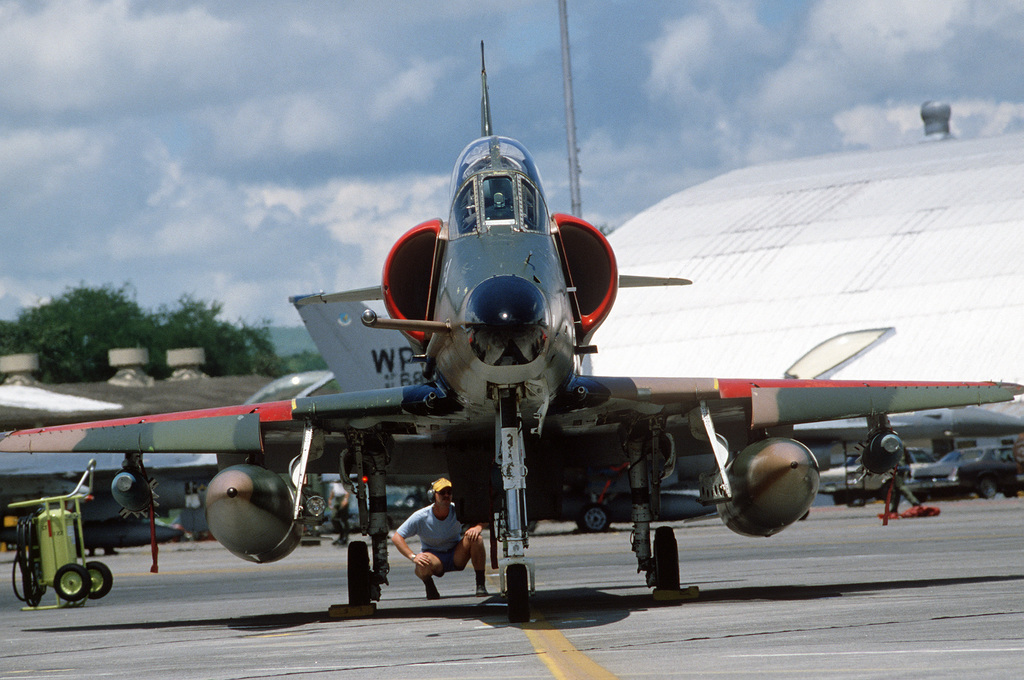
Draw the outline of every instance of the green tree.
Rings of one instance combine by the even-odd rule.
[[[274,352],[266,322],[256,327],[217,320],[223,306],[215,302],[206,303],[184,295],[174,307],[162,306],[155,314],[139,308],[130,285],[93,287],[83,286],[70,288],[49,303],[21,311],[15,321],[0,322],[0,353],[38,352],[40,359],[40,379],[50,383],[106,380],[113,374],[108,361],[108,349],[123,347],[144,347],[150,349],[150,364],[145,369],[156,378],[166,378],[170,372],[166,364],[166,350],[181,347],[204,347],[207,359],[204,371],[213,376],[256,373],[274,376],[280,373],[279,360]]]
[[[101,380],[111,376],[107,352],[112,347],[148,347],[151,340],[153,328],[143,311],[134,300],[133,292],[126,283],[118,289],[108,285],[100,288],[80,287],[68,290],[47,304],[22,310],[15,322],[5,324],[0,344],[4,353],[35,352],[39,354],[41,379],[45,382],[75,382]]]
[[[310,351],[304,351],[279,358],[282,374],[294,373],[318,370],[327,370],[327,365],[325,361],[318,352]]]

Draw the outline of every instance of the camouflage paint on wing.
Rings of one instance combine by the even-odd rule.
[[[65,428],[49,428],[8,433],[0,436],[0,452],[37,452],[60,453],[69,452],[114,453],[138,452],[187,453],[258,452],[262,450],[262,439],[260,431],[260,417],[256,414],[241,414],[186,420],[90,426],[77,429]]]
[[[927,409],[965,406],[1010,401],[1019,387],[995,383],[947,383],[887,384],[881,383],[837,384],[818,386],[750,386],[751,428],[814,422],[879,414],[902,413]]]

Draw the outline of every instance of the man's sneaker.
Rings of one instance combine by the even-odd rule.
[[[488,590],[487,592],[486,586],[481,584],[476,586],[475,596],[479,597],[483,597],[488,595]]]
[[[432,579],[433,578],[429,578],[423,582],[425,583],[426,596],[428,600],[440,600],[440,595]]]

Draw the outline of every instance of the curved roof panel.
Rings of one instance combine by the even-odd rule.
[[[622,273],[687,277],[695,284],[684,289],[624,290],[596,340],[600,352],[591,359],[594,373],[777,378],[806,351],[836,334],[868,328],[894,326],[894,336],[849,364],[832,377],[851,379],[995,379],[1024,381],[1024,134],[985,139],[930,142],[893,150],[836,154],[744,168],[675,194],[633,218],[610,236]]]

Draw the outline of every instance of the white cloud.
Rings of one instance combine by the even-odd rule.
[[[133,283],[142,305],[172,304],[184,292],[224,299],[226,316],[298,322],[285,296],[317,289],[333,290],[374,284],[393,239],[422,220],[447,216],[447,171],[461,147],[478,133],[479,38],[487,38],[495,120],[527,145],[539,162],[554,210],[568,208],[557,16],[548,0],[515,5],[461,0],[435,7],[399,1],[387,16],[367,3],[250,4],[200,0],[185,5],[118,0],[0,1],[0,231],[10,246],[0,251],[0,315],[76,284]],[[729,2],[649,3],[641,14],[619,2],[570,4],[584,217],[611,226],[688,185],[744,164],[854,147],[880,148],[920,140],[919,102],[932,97],[952,102],[954,132],[963,138],[1024,130],[1024,8],[1013,0],[985,1],[763,3],[735,0]]]
[[[1024,130],[1024,102],[1015,102],[971,99],[973,100],[955,100],[951,106],[952,110],[951,125],[954,134],[963,137],[984,137],[995,136]]]
[[[137,11],[139,5],[125,0],[98,2],[87,0],[68,0],[39,6],[8,2],[0,8],[0,79],[5,84],[0,90],[2,107],[15,111],[43,111],[49,113],[122,109],[132,110],[151,105],[154,98],[166,105],[174,105],[168,96],[181,91],[210,92],[231,82],[229,77],[239,56],[238,27],[215,17],[198,4],[175,11],[161,12],[149,9]]]
[[[57,200],[60,193],[67,190],[69,183],[81,181],[82,177],[95,172],[108,161],[106,140],[81,128],[49,129],[22,128],[0,133],[0,186],[7,201],[30,204],[45,200]]]
[[[833,121],[841,136],[843,147],[865,147],[873,149],[889,148],[923,140],[924,137],[919,105],[904,104],[883,106],[863,105],[837,112],[833,117]]]
[[[923,122],[920,115],[921,104],[904,103],[883,105],[864,105],[841,111],[835,114],[832,120],[841,136],[843,146],[848,147],[876,149],[891,148],[920,142],[924,139]],[[998,102],[990,100],[959,99],[951,101],[951,131],[954,136],[968,138],[995,136],[1024,130],[1024,102]]]
[[[394,112],[402,107],[420,105],[426,102],[433,93],[436,83],[443,73],[443,66],[438,63],[432,63],[416,58],[409,67],[401,71],[388,82],[384,82],[374,95],[371,107],[375,119],[386,119],[392,116]]]
[[[770,34],[757,21],[754,3],[739,0],[720,3],[701,3],[690,13],[666,23],[662,32],[647,47],[651,60],[650,73],[646,83],[649,91],[657,97],[664,96],[680,105],[693,106],[697,101],[718,106],[734,85],[747,80],[734,72],[735,63],[751,58],[763,57],[775,49]]]
[[[201,114],[201,119],[213,133],[216,153],[219,157],[233,162],[269,158],[280,155],[297,156],[336,148],[339,142],[347,136],[353,128],[344,108],[307,93],[293,93],[276,97],[252,99],[227,109],[212,109]]]

